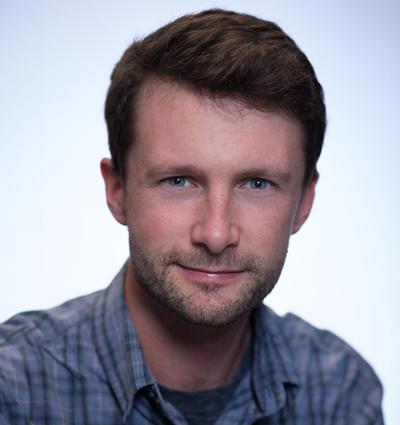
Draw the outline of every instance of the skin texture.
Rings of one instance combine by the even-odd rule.
[[[146,358],[157,380],[168,387],[183,390],[214,388],[226,382],[235,371],[251,339],[250,312],[273,288],[283,266],[290,235],[298,231],[308,216],[312,205],[316,179],[304,187],[302,183],[305,169],[301,125],[295,120],[274,112],[267,113],[245,107],[232,99],[214,100],[200,96],[179,84],[152,80],[146,82],[142,90],[136,114],[136,137],[127,159],[127,177],[124,183],[114,171],[110,160],[104,159],[101,165],[109,208],[118,222],[128,226],[131,255],[125,282],[125,293],[129,310],[138,332]]]

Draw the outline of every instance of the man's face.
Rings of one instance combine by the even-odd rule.
[[[118,189],[108,189],[109,204],[118,221],[129,226],[131,261],[133,281],[129,285],[139,284],[144,291],[180,317],[192,323],[208,325],[222,325],[233,322],[248,312],[270,292],[277,281],[283,265],[290,235],[298,230],[307,217],[312,204],[315,181],[304,189],[302,185],[305,168],[301,127],[297,122],[277,113],[266,113],[244,107],[231,99],[215,100],[203,98],[178,84],[153,81],[143,87],[138,105],[135,143],[127,156],[127,182]]]

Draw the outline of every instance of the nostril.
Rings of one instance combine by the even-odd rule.
[[[200,244],[206,247],[212,254],[219,254],[228,247],[231,247],[237,245],[239,241],[239,231],[238,227],[230,223],[225,222],[223,225],[214,226],[209,223],[199,223],[192,228],[192,243],[196,244]]]

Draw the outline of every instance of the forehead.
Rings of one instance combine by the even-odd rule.
[[[288,169],[296,165],[304,168],[303,139],[302,127],[297,121],[277,112],[263,112],[246,106],[234,99],[224,98],[216,99],[200,95],[179,83],[164,82],[157,80],[149,80],[142,88],[136,108],[135,121],[135,140],[133,149],[135,158],[138,154],[142,163],[147,161],[196,163],[206,168],[219,167],[220,172],[229,167],[279,167]]]

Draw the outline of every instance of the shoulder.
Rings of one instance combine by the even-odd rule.
[[[14,316],[0,326],[0,405],[22,401],[29,404],[36,385],[40,384],[47,376],[58,373],[60,379],[71,375],[80,376],[80,368],[73,351],[92,350],[90,341],[92,340],[94,306],[103,291],[99,291],[93,294],[71,300],[57,307],[48,310],[24,312]]]
[[[382,386],[379,379],[370,364],[355,350],[346,342],[332,332],[315,327],[306,321],[291,313],[282,317],[276,314],[266,306],[263,310],[263,321],[269,332],[278,334],[283,346],[287,347],[288,357],[293,366],[301,388],[300,397],[321,401],[339,416],[341,412],[356,412],[369,420],[373,420],[379,415],[382,398]]]
[[[306,371],[310,369],[321,369],[321,372],[327,374],[332,373],[338,376],[357,377],[372,383],[377,383],[378,379],[370,364],[354,349],[345,341],[330,331],[317,328],[306,321],[291,313],[289,313],[282,317],[276,316],[280,322],[283,333],[290,348],[293,356],[294,353],[299,353],[297,362],[299,371]]]
[[[46,310],[30,311],[21,313],[14,316],[9,319],[4,323],[0,325],[0,354],[6,347],[22,347],[28,345],[46,345],[62,341],[66,333],[72,332],[90,319],[92,309],[97,297],[104,291],[99,291],[92,294],[73,299],[66,302],[59,306]]]

